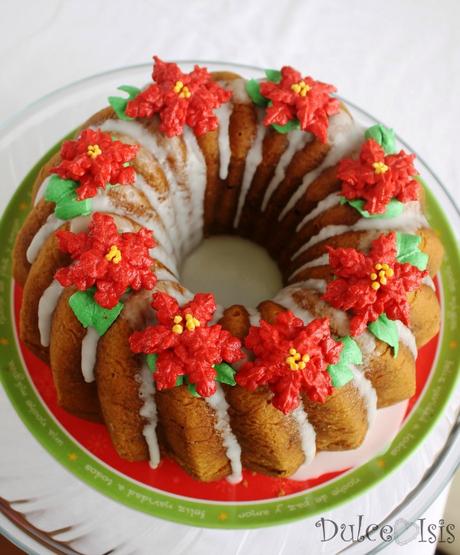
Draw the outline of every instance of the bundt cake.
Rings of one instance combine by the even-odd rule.
[[[223,478],[238,483],[243,467],[273,476],[288,477],[318,452],[354,449],[362,443],[376,410],[409,398],[415,393],[417,350],[439,332],[440,311],[432,279],[440,267],[444,249],[423,215],[423,184],[414,166],[414,155],[396,151],[394,133],[380,124],[366,129],[353,120],[345,105],[334,96],[335,87],[302,75],[290,67],[267,71],[265,80],[247,80],[228,72],[211,73],[197,65],[189,74],[155,57],[152,82],[141,90],[131,86],[119,87],[127,96],[109,97],[110,106],[92,116],[41,169],[32,192],[33,206],[17,238],[14,253],[14,278],[23,288],[19,336],[30,350],[50,365],[60,407],[82,418],[105,422],[118,455],[131,461],[148,460],[156,468],[162,456],[172,457],[193,477],[206,482]],[[285,286],[277,295],[255,306],[216,306],[212,293],[191,293],[180,283],[179,264],[206,236],[232,233],[261,244],[279,265]]]

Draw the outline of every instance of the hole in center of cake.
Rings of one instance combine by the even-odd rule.
[[[274,296],[282,286],[282,278],[276,262],[271,258],[265,249],[248,240],[237,237],[224,235],[204,239],[199,246],[186,257],[182,264],[181,271],[181,283],[192,292],[212,292],[215,296],[216,302],[226,307],[233,304],[242,304],[249,307],[256,307],[258,303]]]

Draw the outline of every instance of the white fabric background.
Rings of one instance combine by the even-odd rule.
[[[335,84],[341,94],[392,127],[425,159],[458,202],[460,171],[458,130],[460,122],[460,3],[455,0],[366,0],[279,0],[275,1],[247,0],[17,0],[10,2],[3,0],[0,4],[0,122],[43,95],[78,79],[109,69],[149,61],[153,52],[166,59],[222,60],[275,68],[289,64],[319,79]],[[0,206],[4,207],[12,192],[1,188]]]

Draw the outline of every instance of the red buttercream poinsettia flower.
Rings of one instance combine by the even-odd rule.
[[[112,217],[101,213],[94,213],[87,232],[74,233],[66,230],[60,230],[56,232],[60,249],[70,254],[73,261],[70,266],[58,270],[55,275],[55,279],[65,287],[73,285],[78,289],[83,291],[95,286],[96,290],[94,297],[95,301],[101,306],[109,309],[114,307],[129,287],[134,290],[151,289],[156,285],[156,277],[152,270],[153,260],[148,251],[156,245],[151,231],[143,227],[137,232],[119,233]]]
[[[259,327],[251,326],[244,345],[255,354],[255,359],[244,364],[237,373],[236,380],[239,385],[253,391],[259,386],[266,385],[274,394],[272,402],[275,407],[286,414],[299,406],[299,394],[303,390],[311,400],[323,403],[332,392],[332,383],[327,367],[338,362],[343,344],[332,339],[328,318],[316,319],[306,325],[289,310],[279,313],[273,325],[262,320]]]
[[[404,203],[418,199],[420,184],[413,176],[419,175],[413,164],[416,155],[406,153],[402,150],[396,154],[385,155],[384,149],[373,139],[368,139],[362,145],[358,160],[348,158],[341,160],[336,176],[342,181],[342,193],[348,200],[359,199],[365,199],[364,209],[373,214],[383,214],[389,202],[394,198]]]
[[[127,104],[125,115],[134,118],[150,118],[158,112],[161,122],[160,129],[169,137],[182,134],[184,125],[191,127],[196,135],[199,136],[218,128],[218,121],[213,111],[231,98],[231,91],[225,90],[214,81],[206,68],[195,65],[193,70],[189,73],[183,73],[176,63],[167,63],[154,56],[155,63],[152,75],[153,83]]]
[[[156,292],[153,296],[152,308],[156,311],[157,323],[141,331],[134,332],[129,339],[131,350],[136,353],[157,354],[156,367],[153,377],[159,390],[175,387],[178,376],[186,376],[191,384],[195,385],[197,393],[204,397],[212,396],[216,390],[216,371],[213,366],[224,362],[232,363],[241,359],[243,355],[240,341],[219,325],[208,325],[216,309],[214,295],[201,293],[195,295],[193,299],[181,308],[173,297],[163,292]]]
[[[397,261],[396,233],[392,232],[386,235],[381,235],[373,241],[368,255],[352,248],[337,248],[327,247],[329,254],[329,264],[337,278],[328,283],[326,291],[323,298],[334,307],[342,310],[351,312],[350,331],[353,336],[360,335],[365,329],[368,323],[374,321],[384,312],[390,320],[401,320],[405,325],[409,325],[409,304],[407,298],[408,293],[419,288],[424,277],[428,275],[427,271],[422,271],[407,262],[403,264]]]
[[[79,182],[76,192],[79,201],[96,196],[98,188],[104,189],[107,184],[132,185],[135,180],[135,173],[134,168],[128,165],[136,156],[139,146],[135,145],[125,144],[119,141],[114,141],[109,133],[100,130],[84,129],[76,140],[63,141],[60,153],[62,161],[50,170],[64,179],[69,179]]]
[[[265,126],[273,124],[283,125],[294,119],[298,119],[301,129],[312,133],[325,144],[327,140],[327,131],[329,123],[328,117],[339,111],[339,100],[330,96],[337,89],[332,85],[317,81],[310,77],[303,77],[299,72],[288,66],[284,66],[281,70],[281,80],[278,84],[271,81],[265,81],[260,84],[260,93],[272,103],[267,107],[264,119]]]

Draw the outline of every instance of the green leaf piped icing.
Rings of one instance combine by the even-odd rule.
[[[280,70],[269,69],[265,69],[265,74],[268,80],[277,84],[280,83],[282,77],[281,72]]]
[[[100,336],[104,335],[109,328],[119,315],[123,309],[123,305],[120,301],[113,309],[108,309],[100,306],[94,299],[94,289],[89,289],[85,291],[78,291],[69,298],[69,304],[75,315],[84,328],[93,327]]]
[[[363,208],[366,201],[359,199],[349,200],[344,197],[341,197],[340,204],[349,204],[359,212],[364,218],[373,219],[384,219],[397,217],[403,213],[404,209],[404,204],[396,199],[392,199],[389,203],[384,213],[380,214],[371,214]]]
[[[384,150],[386,154],[392,154],[396,152],[396,147],[395,134],[393,130],[384,126],[381,124],[376,124],[366,130],[365,135],[365,139],[372,139],[376,141]]]
[[[408,263],[416,267],[420,270],[425,270],[427,266],[429,257],[428,255],[420,250],[419,245],[421,241],[421,237],[417,235],[401,233],[402,232],[397,232],[396,237],[397,254],[396,256],[399,263]]]
[[[335,387],[341,387],[345,385],[353,379],[353,374],[350,368],[350,365],[362,364],[362,353],[357,343],[351,338],[351,337],[347,336],[337,340],[344,344],[341,352],[339,361],[337,364],[328,366],[327,370],[331,378],[332,384]]]
[[[256,79],[252,79],[247,81],[245,87],[246,87],[246,91],[251,99],[253,103],[260,107],[265,107],[268,103],[267,99],[261,95],[260,90],[260,84]]]
[[[76,189],[79,184],[73,180],[63,179],[57,175],[53,174],[50,178],[46,188],[44,196],[45,200],[55,203],[55,213],[56,217],[62,220],[69,220],[79,216],[85,216],[91,214],[92,210],[92,199],[78,200]]]
[[[368,328],[371,333],[380,340],[386,343],[392,347],[394,356],[396,359],[399,349],[399,334],[397,326],[394,321],[389,319],[385,313],[382,313],[377,320],[368,324]]]
[[[224,362],[220,363],[221,364],[216,364],[214,367],[217,373],[216,381],[230,385],[236,385],[236,382],[234,378],[235,374],[235,369],[230,365]]]
[[[285,134],[291,131],[300,129],[300,124],[298,120],[294,119],[289,121],[285,124],[284,125],[272,124],[271,125],[276,131],[280,133]]]
[[[158,356],[156,353],[151,353],[146,355],[146,361],[149,368],[152,372],[153,374],[156,370],[156,363]]]
[[[133,119],[126,115],[125,113],[128,102],[132,100],[140,93],[140,89],[136,87],[128,85],[121,85],[117,89],[128,94],[128,98],[111,96],[108,99],[110,105],[111,105],[119,119],[128,121]]]

